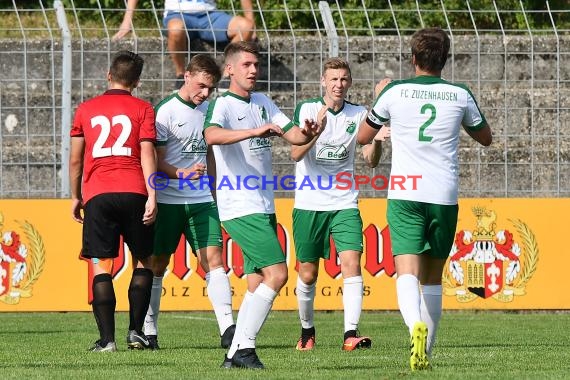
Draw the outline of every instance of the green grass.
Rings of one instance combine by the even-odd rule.
[[[297,315],[293,312],[272,312],[258,339],[258,352],[267,369],[263,371],[237,370],[223,370],[219,368],[225,351],[219,347],[219,339],[213,312],[167,313],[160,315],[160,351],[127,351],[125,342],[127,315],[119,312],[117,319],[117,337],[119,352],[100,354],[85,352],[96,337],[95,323],[91,313],[0,313],[0,372],[3,378],[74,378],[105,379],[114,378],[207,379],[224,378],[333,379],[404,378],[449,379],[567,379],[570,372],[570,348],[569,341],[570,313],[445,312],[442,320],[438,343],[432,360],[433,370],[414,374],[408,369],[407,334],[398,312],[364,312],[361,321],[361,331],[373,339],[372,349],[349,352],[340,351],[342,331],[342,312],[320,312],[316,313],[317,347],[313,352],[296,352],[294,348],[300,329]]]

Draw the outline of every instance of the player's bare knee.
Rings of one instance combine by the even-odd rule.
[[[288,279],[288,275],[287,270],[283,270],[283,271],[279,270],[281,271],[273,271],[270,278],[268,279],[274,289],[281,289],[287,283]]]
[[[152,257],[140,258],[139,258],[135,267],[136,268],[145,268],[153,270],[152,269],[153,262]]]
[[[218,250],[209,250],[206,255],[202,255],[201,258],[201,264],[205,264],[209,267],[210,271],[218,268],[223,267],[223,261],[221,253],[221,249],[216,249]]]
[[[317,265],[306,265],[309,263],[302,263],[299,267],[298,275],[301,281],[306,284],[310,285],[316,282],[318,277],[318,262]]]
[[[315,283],[317,281],[318,277],[319,276],[315,273],[305,273],[303,274],[299,273],[299,277],[302,282],[307,285],[311,285]]]
[[[113,266],[113,259],[111,258],[93,258],[92,261],[93,268],[93,272],[95,276],[101,274],[111,274]]]
[[[341,270],[343,278],[347,278],[361,275],[360,257],[360,253],[351,251],[347,251],[341,255]]]
[[[158,277],[162,277],[166,271],[166,269],[168,266],[170,257],[168,255],[166,260],[163,256],[154,256],[152,262],[151,266],[151,270],[153,271],[154,276]]]

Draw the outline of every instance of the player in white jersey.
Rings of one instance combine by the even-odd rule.
[[[392,175],[419,176],[414,186],[407,183],[389,190],[387,215],[397,275],[396,285],[399,308],[410,333],[411,347],[410,365],[412,370],[429,369],[429,360],[442,310],[442,294],[441,279],[444,266],[452,245],[457,223],[458,205],[458,144],[461,125],[474,140],[487,147],[492,141],[492,133],[472,94],[467,87],[445,81],[440,77],[448,55],[451,40],[441,28],[428,28],[417,31],[411,38],[412,61],[416,76],[412,79],[389,82],[381,92],[367,118],[362,123],[358,136],[359,143],[368,143],[385,123],[390,122],[392,145]]]
[[[175,93],[162,100],[156,108],[156,119],[158,170],[164,177],[156,182],[158,207],[158,214],[155,226],[154,254],[152,260],[152,267],[154,275],[150,304],[145,321],[144,329],[153,349],[158,349],[157,327],[163,278],[165,271],[182,235],[186,238],[206,274],[207,292],[214,309],[221,337],[221,345],[225,348],[229,347],[235,330],[232,312],[232,303],[230,283],[224,268],[222,258],[222,240],[220,223],[217,208],[208,186],[198,186],[198,179],[208,170],[212,175],[215,163],[202,134],[205,115],[208,105],[207,100],[221,77],[220,69],[214,59],[206,55],[194,55],[190,61],[185,72],[184,85]]]
[[[315,118],[324,104],[328,108],[326,128],[308,144],[301,146],[292,146],[291,155],[296,162],[296,184],[309,179],[312,186],[300,186],[296,188],[293,215],[293,232],[296,256],[299,261],[297,284],[297,295],[302,331],[296,346],[297,350],[305,351],[313,349],[315,344],[314,309],[315,288],[318,275],[320,258],[328,259],[330,254],[329,241],[331,234],[340,260],[343,282],[344,334],[342,349],[350,351],[371,346],[371,339],[356,333],[362,309],[363,285],[360,262],[363,244],[362,235],[362,221],[357,204],[358,190],[354,186],[349,189],[341,189],[337,180],[339,174],[354,176],[354,164],[358,129],[367,112],[366,108],[344,100],[352,83],[352,79],[349,64],[341,58],[330,58],[324,63],[321,84],[325,90],[324,96],[301,102],[297,105],[293,122],[298,124],[300,120]],[[371,143],[364,146],[362,152],[366,163],[371,167],[377,166],[381,152],[381,141],[386,128]]]
[[[244,253],[244,270],[247,275],[248,290],[240,307],[234,339],[222,365],[225,368],[240,367],[260,369],[264,368],[256,353],[255,346],[256,337],[268,315],[277,294],[287,281],[288,272],[285,257],[277,238],[273,190],[275,183],[272,172],[271,142],[270,137],[279,135],[292,144],[305,144],[315,136],[323,125],[325,106],[316,120],[306,120],[302,129],[292,123],[267,96],[253,92],[259,72],[259,51],[256,43],[246,42],[229,43],[224,52],[226,65],[225,69],[230,78],[229,90],[210,104],[204,126],[204,135],[208,144],[213,145],[216,161],[216,191],[222,225]],[[248,186],[240,186],[240,180],[248,176],[258,182],[250,181]]]

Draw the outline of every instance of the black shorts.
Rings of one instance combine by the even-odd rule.
[[[118,257],[120,238],[121,234],[133,257],[139,259],[144,259],[152,254],[154,235],[154,227],[144,225],[142,221],[148,196],[134,193],[104,193],[91,198],[84,207],[83,242],[82,257],[89,258],[113,258]]]

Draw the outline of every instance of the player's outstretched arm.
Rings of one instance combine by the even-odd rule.
[[[464,126],[465,131],[476,141],[480,143],[480,144],[484,146],[488,146],[491,145],[492,141],[492,132],[488,124],[487,123],[484,127],[477,130],[472,130],[467,127]]]
[[[379,95],[388,84],[392,81],[391,78],[384,78],[377,83],[374,90],[375,97],[378,97]]]
[[[83,218],[80,211],[83,209],[81,186],[82,186],[82,176],[84,160],[85,141],[84,137],[71,137],[71,141],[69,165],[69,171],[72,205],[72,218],[79,223],[83,223]]]
[[[298,145],[292,144],[291,147],[291,158],[296,162],[297,162],[301,161],[308,151],[315,145],[317,140],[320,135],[320,133],[314,137],[307,143],[303,145]]]
[[[314,130],[315,134],[309,141],[299,145],[294,142],[290,141],[293,144],[291,148],[291,157],[294,161],[299,162],[305,155],[315,144],[321,134],[326,126],[326,113],[328,109],[326,105],[323,105],[317,116],[317,120],[304,120],[305,127],[304,125],[305,130],[300,130],[295,133],[299,136],[291,136],[297,138],[300,142],[305,141],[307,137],[307,133],[305,131],[312,129]],[[308,133],[312,133],[311,131]]]
[[[379,129],[372,126],[368,123],[367,118],[366,118],[361,121],[357,135],[357,142],[361,145],[365,145],[370,144],[376,135],[378,133]]]
[[[371,108],[367,115],[367,117],[362,120],[359,126],[359,130],[357,136],[357,142],[362,145],[366,145],[371,143],[384,123],[380,121]],[[378,98],[381,93],[385,88],[392,80],[389,78],[384,78],[378,82],[375,86],[374,91],[376,97]],[[378,99],[374,102],[378,102]]]
[[[283,138],[293,145],[304,145],[310,143],[314,138],[319,136],[326,126],[327,120],[326,115],[328,108],[323,105],[317,116],[316,120],[310,119],[305,119],[303,129],[296,125],[295,125],[286,132],[283,136]]]
[[[363,158],[366,164],[371,168],[375,168],[378,164],[380,160],[382,152],[382,148],[381,143],[386,140],[390,137],[391,131],[389,126],[383,126],[377,133],[370,144],[364,145],[362,149]]]
[[[219,127],[218,125],[211,125],[204,129],[204,135],[207,145],[225,145],[232,144],[254,137],[271,137],[284,135],[282,130],[277,124],[268,123],[258,128],[239,130],[231,130]]]
[[[167,148],[164,146],[160,146],[156,148],[157,156],[157,165],[158,171],[166,174],[168,178],[177,179],[181,177],[185,179],[197,180],[206,173],[206,165],[201,163],[197,163],[193,165],[189,168],[179,168],[170,164],[166,159]]]
[[[145,181],[148,197],[145,207],[145,212],[143,216],[143,223],[147,225],[154,223],[157,211],[156,198],[156,189],[149,183],[149,179],[157,170],[157,158],[154,143],[150,141],[143,141],[140,143],[141,149],[141,165]]]
[[[131,30],[133,16],[139,0],[128,0],[127,3],[125,13],[121,24],[118,31],[112,38],[112,40],[117,40],[122,38],[128,34]]]

